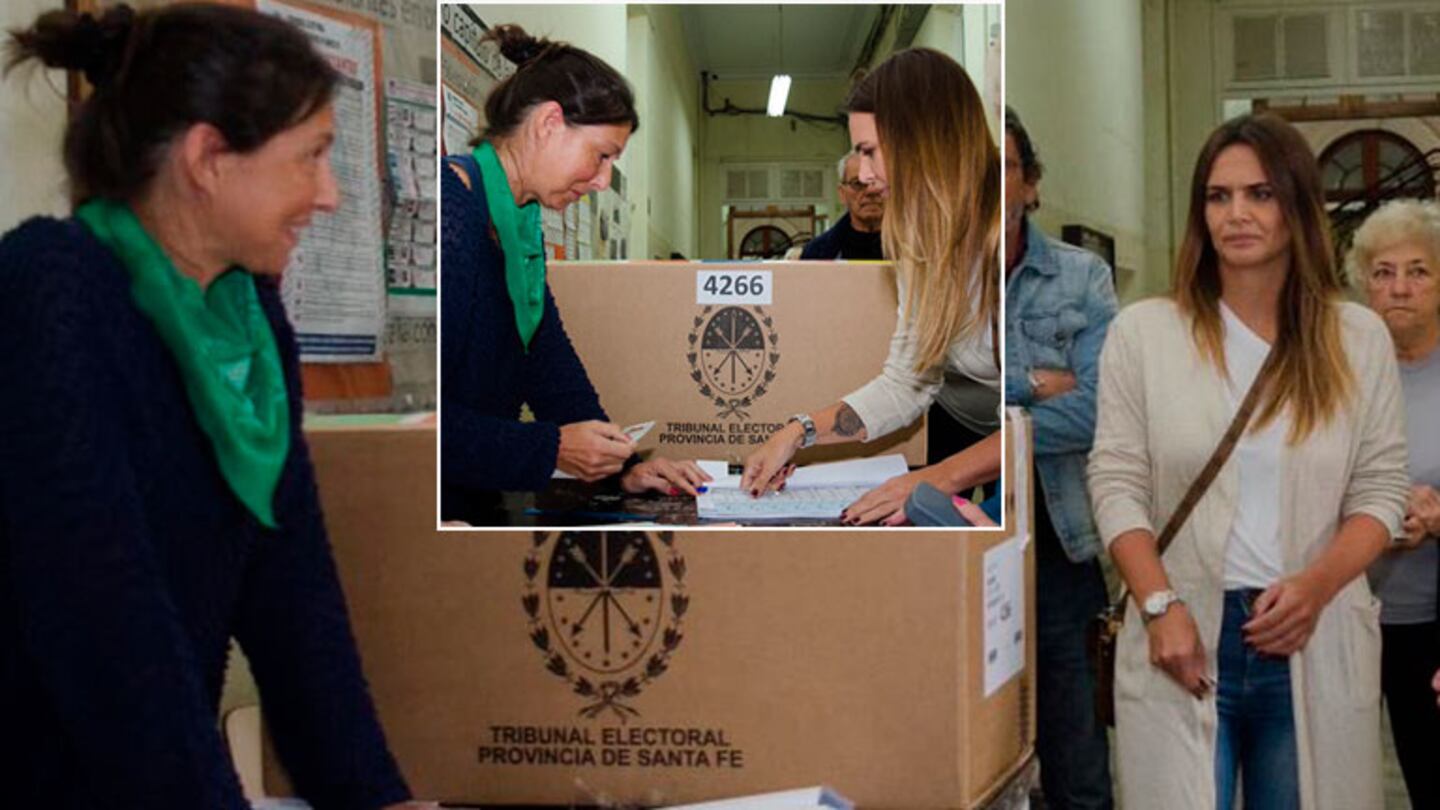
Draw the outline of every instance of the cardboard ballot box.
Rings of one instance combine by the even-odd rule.
[[[549,267],[548,280],[566,328],[611,420],[623,425],[653,420],[657,425],[639,446],[667,457],[741,461],[793,414],[821,410],[880,374],[896,324],[897,302],[893,268],[886,262],[648,262],[596,263],[562,262]],[[801,463],[862,455],[903,452],[912,467],[926,464],[923,417],[908,428],[872,443],[811,448],[798,456]]]
[[[1024,421],[1009,425],[1007,530],[769,531],[433,532],[435,435],[431,430],[381,428],[311,432],[309,438],[337,562],[369,682],[390,744],[417,796],[451,802],[489,804],[674,804],[826,783],[863,807],[970,808],[979,806],[1025,763],[1034,742],[1034,551],[1017,529],[1029,525],[1028,446]],[[284,792],[275,757],[267,755],[267,792]]]

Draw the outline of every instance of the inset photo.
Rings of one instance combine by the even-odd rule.
[[[1027,447],[1022,422],[1002,432],[999,249],[1001,238],[1000,5],[476,5],[441,7],[440,519],[453,526],[714,525],[994,526],[1003,522],[999,481],[1007,447]]]

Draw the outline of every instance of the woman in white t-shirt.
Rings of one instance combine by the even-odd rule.
[[[891,56],[856,85],[847,102],[850,137],[860,161],[858,180],[877,188],[887,199],[882,230],[883,251],[896,265],[899,311],[888,357],[879,376],[839,402],[812,413],[796,414],[747,460],[741,486],[758,496],[783,484],[795,451],[816,444],[874,440],[915,422],[934,400],[948,371],[1000,391],[1000,372],[994,334],[999,303],[1000,161],[979,94],[960,65],[939,51],[916,47]],[[843,517],[847,523],[901,522],[903,506],[911,491],[923,481],[951,494],[999,476],[1001,439],[998,432],[944,461],[888,481],[849,506]]]
[[[1234,118],[1216,130],[1202,149],[1192,181],[1190,211],[1170,297],[1133,304],[1116,317],[1102,354],[1096,439],[1089,467],[1091,498],[1102,537],[1133,596],[1118,647],[1116,681],[1118,771],[1126,805],[1229,809],[1242,789],[1246,809],[1378,807],[1381,803],[1378,606],[1361,575],[1399,530],[1409,487],[1398,371],[1383,322],[1365,308],[1343,301],[1314,157],[1301,134],[1276,116]],[[1216,447],[1268,355],[1274,352],[1276,369],[1238,445],[1161,558],[1155,538]]]

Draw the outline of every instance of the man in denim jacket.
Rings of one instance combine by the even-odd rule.
[[[1097,556],[1102,549],[1090,509],[1084,473],[1094,434],[1099,355],[1109,324],[1118,309],[1110,268],[1095,254],[1045,236],[1026,216],[1038,206],[1037,185],[1043,171],[1031,141],[1015,112],[1007,107],[1005,160],[1006,182],[1006,402],[1029,410],[1034,430],[1035,536],[1037,559],[1038,698],[1037,747],[1046,808],[1111,808],[1112,804],[1108,746],[1104,727],[1096,722],[1093,701],[1094,682],[1085,642],[1087,622],[1106,605],[1107,592]]]

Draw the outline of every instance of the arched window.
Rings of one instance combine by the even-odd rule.
[[[1415,146],[1401,136],[1383,130],[1364,130],[1347,134],[1333,143],[1322,152],[1319,161],[1326,201],[1332,203],[1364,201],[1372,205],[1394,197],[1434,198],[1435,194],[1434,172],[1425,165],[1425,157]],[[1398,182],[1392,178],[1398,171],[1403,180]],[[1382,187],[1382,181],[1390,183]]]
[[[766,259],[783,257],[786,251],[790,248],[792,240],[782,229],[771,225],[761,225],[748,232],[742,240],[739,258],[759,258]]]

